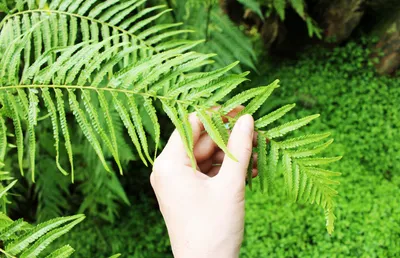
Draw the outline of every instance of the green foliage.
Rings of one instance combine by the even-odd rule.
[[[267,17],[274,15],[278,15],[280,20],[284,22],[287,8],[291,8],[303,19],[306,24],[309,36],[310,37],[316,36],[318,38],[322,38],[322,31],[319,27],[315,20],[306,12],[307,6],[306,1],[302,0],[239,0],[244,6],[254,12],[262,18]],[[264,14],[260,11],[263,9],[266,10]]]
[[[215,116],[224,117],[235,107],[243,104],[247,107],[229,122],[232,126],[242,114],[254,114],[278,86],[278,82],[239,93],[223,104],[220,110],[209,111],[211,107],[218,106],[240,82],[246,80],[247,72],[232,76],[228,74],[238,64],[234,63],[213,71],[208,70],[199,72],[198,68],[211,63],[211,55],[190,51],[201,42],[183,39],[169,40],[172,35],[185,34],[187,30],[164,30],[175,26],[171,24],[159,24],[154,27],[152,23],[168,11],[163,6],[143,7],[144,1],[121,1],[99,3],[88,1],[74,3],[66,0],[60,2],[17,2],[15,12],[10,12],[1,22],[0,46],[1,70],[0,91],[1,117],[12,121],[14,126],[15,144],[17,148],[19,169],[23,175],[26,163],[34,183],[35,179],[37,137],[35,132],[42,113],[44,118],[50,117],[55,142],[56,164],[63,174],[67,173],[60,162],[59,146],[62,134],[73,181],[75,180],[73,156],[74,151],[70,132],[72,127],[66,116],[74,116],[79,128],[99,160],[98,166],[91,164],[95,180],[88,177],[86,181],[96,181],[92,186],[80,185],[86,198],[80,208],[82,212],[90,208],[101,214],[93,202],[94,198],[99,198],[98,204],[109,206],[107,218],[113,218],[114,208],[110,207],[110,199],[98,194],[110,185],[109,190],[128,204],[127,199],[115,177],[98,176],[101,170],[100,165],[109,172],[113,173],[112,165],[107,159],[107,154],[113,158],[115,167],[122,173],[122,166],[116,124],[123,124],[138,155],[145,165],[153,162],[149,149],[149,143],[142,117],[143,110],[151,119],[147,121],[153,129],[154,145],[159,146],[160,125],[157,118],[155,104],[160,104],[181,135],[186,149],[195,168],[192,134],[188,118],[188,112],[195,110],[205,125],[205,129],[223,151],[234,159],[227,149],[226,132],[221,132],[221,124],[216,123]],[[302,160],[317,154],[332,142],[303,149],[298,147],[315,142],[302,139],[282,140],[277,139],[306,125],[318,115],[303,118],[277,126],[266,126],[264,117],[256,121],[256,129],[268,142],[265,148],[271,149],[267,164],[271,168],[268,189],[272,190],[272,177],[281,167],[290,200],[316,203],[325,210],[328,233],[333,231],[333,198],[336,193],[329,185],[338,183],[328,178],[339,174],[306,165]],[[209,13],[221,24],[226,23],[216,14]],[[282,110],[274,112],[275,117],[282,117],[286,111]],[[57,210],[63,204],[58,204],[53,210]],[[301,142],[290,145],[288,141]],[[27,162],[24,157],[27,149]],[[264,175],[259,179],[264,182]],[[240,45],[240,41],[233,41]]]
[[[231,21],[227,15],[222,13],[217,1],[209,0],[205,1],[189,0],[176,0],[174,1],[160,0],[158,2],[167,4],[172,3],[169,7],[173,9],[172,18],[175,22],[183,22],[185,28],[192,30],[194,32],[185,35],[187,39],[198,40],[205,40],[205,43],[200,45],[197,49],[201,52],[218,54],[214,57],[215,63],[212,68],[220,68],[228,65],[236,61],[240,61],[241,65],[233,68],[232,71],[239,74],[244,69],[251,69],[257,71],[256,65],[257,61],[256,53],[249,38]]]
[[[9,257],[14,257],[17,255],[22,258],[29,257],[37,257],[54,241],[72,229],[76,225],[86,218],[84,215],[78,215],[66,217],[61,217],[44,222],[35,226],[29,224],[20,219],[14,221],[8,217],[5,213],[1,212],[0,215],[0,242],[1,240],[0,252]],[[62,247],[54,251],[45,257],[69,257],[75,250],[67,244]],[[13,182],[5,187],[1,183],[0,199],[4,211],[5,209],[5,203],[7,202],[5,194],[16,182],[16,179]],[[3,177],[2,180],[11,179],[7,177]],[[7,172],[2,172],[2,175],[7,175]]]
[[[399,76],[387,77],[376,75],[369,59],[369,40],[361,39],[360,42],[352,42],[332,50],[313,48],[308,50],[296,61],[290,60],[265,70],[265,77],[253,78],[252,82],[258,85],[260,80],[278,77],[282,78],[282,86],[275,96],[261,108],[260,115],[287,103],[298,102],[295,112],[307,116],[314,113],[321,113],[321,118],[304,129],[306,134],[313,134],[317,131],[330,131],[335,137],[335,143],[326,152],[328,156],[344,154],[344,158],[339,162],[327,164],[331,170],[343,172],[338,189],[340,193],[336,210],[337,221],[334,234],[330,236],[324,231],[323,217],[309,215],[318,210],[316,206],[310,207],[300,204],[292,204],[281,198],[284,191],[284,180],[276,180],[275,191],[267,197],[260,190],[260,180],[253,180],[253,190],[246,191],[246,214],[245,235],[240,257],[376,257],[397,257],[400,252],[398,241],[400,237],[400,209],[398,197],[400,182],[400,143],[398,139],[400,125],[398,104],[400,100]],[[100,228],[102,234],[96,234],[95,226],[89,225],[83,229],[90,232],[87,237],[77,232],[71,232],[71,244],[78,247],[80,257],[99,256],[123,250],[130,250],[125,255],[135,257],[171,257],[167,233],[153,196],[131,202],[138,203],[138,209],[127,212],[117,225]],[[306,164],[332,161],[323,159],[307,159]],[[128,242],[121,240],[121,235],[133,238]],[[295,117],[287,112],[286,121],[291,121]],[[315,138],[328,137],[324,133]],[[294,107],[289,105],[286,110]]]
[[[91,220],[81,224],[73,231],[56,241],[55,246],[62,245],[67,241],[76,248],[76,257],[106,257],[111,254],[116,253],[122,253],[121,257],[144,258],[150,257],[155,258],[173,258],[165,224],[160,213],[157,208],[157,203],[155,199],[142,194],[139,198],[133,198],[130,202],[135,203],[135,208],[124,209],[121,213],[125,214],[119,219],[118,223],[112,224],[101,223]]]

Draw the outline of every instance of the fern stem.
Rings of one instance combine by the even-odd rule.
[[[209,28],[211,19],[211,15],[212,3],[211,1],[208,1],[206,10],[207,12],[206,24],[205,33],[205,43],[209,41]]]
[[[0,252],[6,255],[7,257],[16,258],[16,257],[8,253],[4,250],[0,248]]]
[[[146,93],[139,92],[135,92],[131,90],[127,90],[114,88],[99,88],[87,86],[73,85],[9,85],[11,86],[6,86],[0,87],[0,90],[24,89],[29,88],[36,88],[40,89],[44,88],[63,89],[74,89],[85,90],[102,91],[115,92],[129,94],[137,95],[145,97],[150,97],[164,100],[168,101],[172,101],[180,103],[189,105],[193,107],[203,108],[207,108],[206,107],[193,104],[193,102],[189,101],[179,100],[175,98],[170,98],[163,96]]]
[[[83,19],[103,25],[108,26],[119,31],[123,34],[130,36],[134,38],[157,53],[159,53],[159,51],[150,45],[149,46],[146,42],[135,35],[119,27],[106,22],[103,22],[97,19],[80,15],[78,14],[61,11],[55,10],[48,10],[37,9],[33,10],[28,10],[12,14],[13,15],[7,15],[0,23],[0,29],[1,29],[7,20],[15,16],[31,13],[47,13],[45,14],[53,13],[66,15]]]

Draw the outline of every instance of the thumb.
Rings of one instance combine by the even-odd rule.
[[[241,182],[245,183],[245,179],[247,170],[252,152],[252,145],[254,129],[254,121],[251,115],[244,115],[238,119],[233,129],[228,142],[228,148],[229,150],[237,160],[237,161],[231,159],[226,155],[225,155],[220,171],[218,175],[225,181],[232,182],[233,179],[236,182]]]

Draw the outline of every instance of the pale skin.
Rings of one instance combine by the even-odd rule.
[[[195,114],[191,114],[189,118],[193,130],[194,150],[198,171],[194,172],[180,136],[176,130],[172,134],[164,150],[155,161],[150,180],[158,201],[160,209],[166,223],[173,253],[175,258],[208,258],[212,257],[225,258],[238,257],[240,248],[243,240],[245,209],[245,185],[247,169],[252,151],[254,134],[254,119],[249,115],[240,117],[232,130],[228,143],[228,148],[238,161],[231,159],[224,154],[204,131],[204,127]],[[239,107],[231,112],[228,116],[234,116],[244,107]],[[257,175],[257,170],[253,167],[253,176]]]

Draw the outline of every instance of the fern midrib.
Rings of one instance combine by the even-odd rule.
[[[155,51],[156,53],[160,53],[157,49],[148,44],[143,40],[134,34],[130,33],[126,30],[119,27],[106,22],[93,18],[73,13],[55,10],[36,9],[34,10],[28,10],[8,15],[0,22],[0,29],[1,29],[8,19],[9,19],[16,16],[25,14],[30,13],[43,13],[52,14],[50,13],[62,14],[83,19],[90,21],[113,28],[119,31],[123,34],[130,36],[136,39],[144,45]]]
[[[76,89],[83,90],[104,91],[113,92],[124,93],[142,96],[145,97],[151,97],[159,99],[167,100],[168,101],[172,101],[188,105],[194,107],[202,108],[206,108],[206,107],[199,105],[194,104],[193,102],[181,100],[174,98],[169,98],[165,96],[157,95],[141,92],[136,92],[132,90],[119,89],[115,88],[106,88],[108,87],[100,88],[88,86],[72,85],[38,85],[32,84],[30,85],[16,85],[0,86],[0,91],[5,90],[19,89],[36,88],[40,89],[43,88],[52,88],[57,89],[55,88],[64,89]]]

